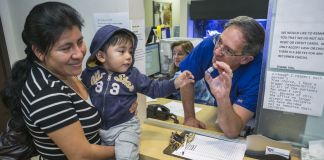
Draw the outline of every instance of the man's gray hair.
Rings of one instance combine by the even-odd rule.
[[[249,55],[256,56],[263,48],[264,42],[265,32],[262,26],[254,19],[250,17],[246,16],[239,16],[230,20],[224,25],[225,29],[231,26],[235,26],[240,28],[243,33],[246,43],[244,47],[243,48],[242,53],[245,55]]]

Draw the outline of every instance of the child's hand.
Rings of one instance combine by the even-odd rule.
[[[183,72],[176,78],[174,82],[176,89],[183,87],[188,84],[190,83],[194,83],[195,81],[194,82],[194,77],[190,71],[185,71]]]

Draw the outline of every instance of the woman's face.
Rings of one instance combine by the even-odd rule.
[[[179,67],[180,62],[187,56],[187,52],[186,54],[180,45],[178,46],[176,46],[174,47],[172,52],[173,56],[173,61],[176,67]]]
[[[41,58],[42,64],[46,66],[45,67],[59,78],[63,80],[71,76],[77,76],[81,73],[82,69],[82,63],[84,56],[86,52],[86,46],[83,40],[83,37],[80,30],[77,26],[74,26],[70,29],[66,29],[52,47],[47,55],[46,54],[42,60]]]

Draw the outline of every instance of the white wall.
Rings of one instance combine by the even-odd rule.
[[[21,38],[21,34],[26,17],[29,12],[34,5],[39,3],[46,2],[43,0],[0,0],[0,12],[7,46],[11,65],[17,60],[21,59],[25,57],[24,50],[25,46]],[[88,48],[95,32],[94,27],[93,13],[118,12],[130,12],[130,19],[136,18],[137,19],[144,18],[144,13],[143,0],[117,0],[119,1],[111,0],[60,0],[56,0],[58,1],[66,3],[70,5],[80,12],[85,21],[84,26],[82,31]],[[89,55],[89,53],[86,54]]]
[[[7,47],[8,51],[9,60],[11,65],[17,60],[21,59],[25,57],[24,50],[24,44],[21,39],[21,34],[24,22],[24,18],[26,17],[27,13],[31,8],[31,6],[29,5],[17,5],[19,1],[15,0],[1,0],[0,3],[0,12],[4,33]],[[14,12],[13,7],[10,6],[16,6],[15,8],[16,12]],[[24,6],[22,10],[20,6]],[[11,18],[14,17],[16,18]]]
[[[157,2],[172,3],[172,26],[180,26],[180,37],[187,37],[187,33],[188,13],[188,4],[192,1],[190,0],[154,0],[155,1]],[[144,0],[145,14],[145,26],[148,27],[153,26],[153,0],[152,0]],[[173,33],[170,34],[173,35]]]
[[[179,16],[180,24],[179,22],[180,30],[180,37],[188,37],[188,27],[190,18],[189,11],[189,7],[191,0],[178,0],[180,1],[179,8]]]

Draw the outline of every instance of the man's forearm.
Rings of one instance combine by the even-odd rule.
[[[223,100],[222,103],[218,103],[219,105],[217,108],[217,116],[218,122],[220,127],[224,133],[226,137],[233,138],[239,136],[240,132],[243,127],[243,122],[239,116],[236,113],[231,103],[229,98]]]
[[[195,118],[194,103],[194,84],[189,84],[180,89],[181,97],[184,109],[184,113],[185,119],[188,118]]]

